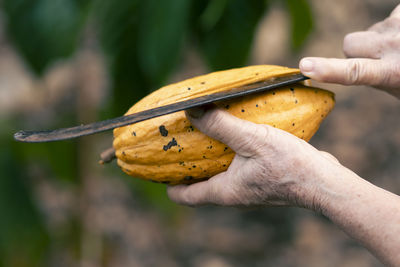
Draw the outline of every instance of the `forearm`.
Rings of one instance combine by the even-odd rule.
[[[321,187],[321,192],[325,197],[320,206],[322,213],[326,216],[353,238],[357,240],[385,263],[391,265],[400,266],[400,197],[373,185],[343,167],[342,173],[341,177],[335,177]]]

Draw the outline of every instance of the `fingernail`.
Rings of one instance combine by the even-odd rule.
[[[200,107],[194,107],[196,108],[192,108],[188,110],[186,110],[187,115],[188,115],[193,118],[199,118],[203,116],[205,112],[205,109]]]
[[[300,68],[302,72],[306,72],[309,73],[313,71],[314,67],[314,62],[312,60],[306,59],[302,59],[300,62]]]

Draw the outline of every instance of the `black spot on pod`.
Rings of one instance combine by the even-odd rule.
[[[168,129],[167,131],[164,125],[160,125],[162,126],[159,126],[159,130],[161,135],[165,137],[168,136]]]
[[[299,103],[298,102],[297,98],[296,100],[295,98],[295,104]]]
[[[294,93],[294,88],[290,88],[291,92]]]
[[[132,133],[132,136],[136,136],[136,132],[134,130]]]
[[[242,108],[241,112],[245,112],[244,108],[243,110]]]
[[[205,84],[204,80],[202,83],[201,81],[201,84]]]
[[[260,105],[256,104],[256,108],[257,107]]]
[[[191,87],[188,87],[187,90],[191,90]]]
[[[272,95],[275,95],[277,93],[273,92],[272,91]]]
[[[229,109],[230,107],[230,105],[228,103],[226,106],[225,104],[225,109]]]
[[[170,184],[170,181],[161,181],[161,183],[166,184]]]
[[[166,151],[170,149],[171,147],[176,146],[178,145],[176,140],[174,137],[168,144],[163,146],[163,150]]]
[[[187,129],[187,132],[193,132],[194,131],[194,127],[191,125],[189,125]]]

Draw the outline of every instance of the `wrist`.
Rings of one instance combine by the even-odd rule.
[[[400,257],[398,253],[400,246],[398,236],[400,236],[400,197],[370,183],[344,167],[343,167],[341,176],[337,176],[334,180],[328,180],[324,185],[320,187],[320,193],[325,194],[318,203],[320,212],[350,236],[359,242],[386,264],[396,266],[400,263]]]
[[[325,216],[333,221],[337,218],[338,214],[344,210],[355,204],[353,202],[362,195],[369,194],[372,184],[361,178],[355,173],[343,166],[336,168],[336,172],[333,173],[319,185],[317,194],[319,202],[317,203],[318,211]]]
[[[347,187],[357,183],[359,177],[342,165],[336,162],[332,162],[327,166],[318,164],[307,173],[306,179],[299,179],[299,181],[292,191],[294,205],[302,207],[322,214],[328,217],[328,213],[331,208],[332,203],[339,203],[339,200],[344,201],[349,195],[345,192]]]

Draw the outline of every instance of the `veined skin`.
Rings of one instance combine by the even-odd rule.
[[[206,179],[227,169],[234,156],[234,152],[224,144],[209,137],[197,130],[186,117],[185,112],[181,111],[123,127],[114,130],[114,146],[118,160],[118,164],[122,170],[131,176],[168,184],[191,183]],[[307,141],[314,135],[323,120],[334,107],[335,102],[333,93],[325,90],[304,85],[300,83],[270,91],[251,95],[232,100],[218,102],[216,105],[237,117],[259,124],[268,124],[274,127],[279,128]],[[126,115],[152,108],[185,100],[203,95],[219,92],[244,85],[267,80],[282,76],[299,73],[299,69],[270,65],[259,65],[216,72],[196,77],[163,87],[145,97],[129,109]]]

